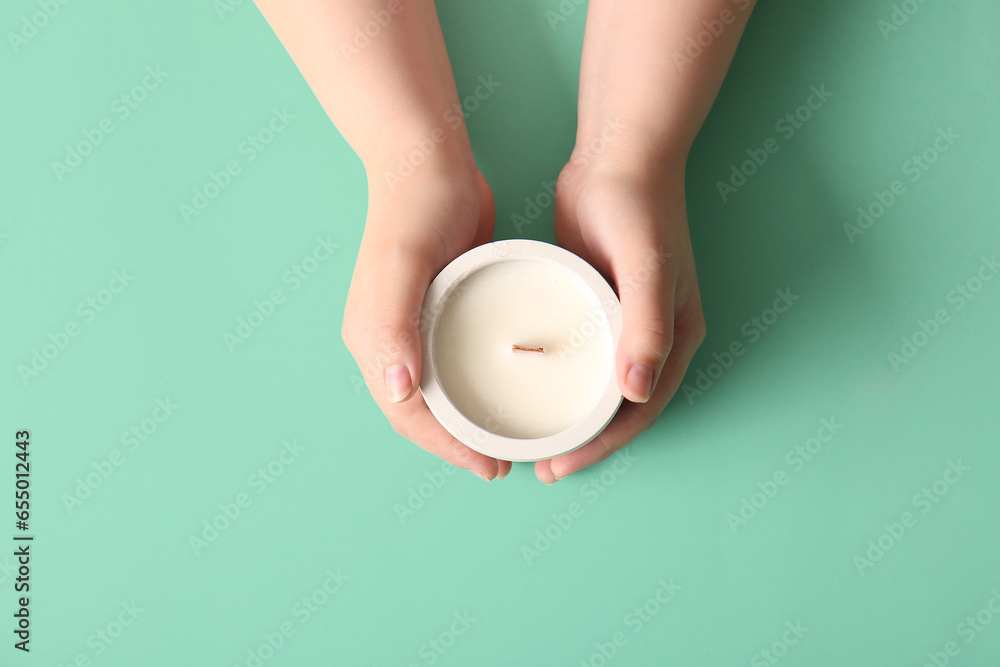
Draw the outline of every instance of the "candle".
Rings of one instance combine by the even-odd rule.
[[[421,389],[429,408],[449,432],[472,448],[500,459],[522,461],[550,458],[582,446],[598,434],[610,420],[622,401],[614,372],[614,353],[621,327],[620,307],[617,297],[600,274],[582,259],[559,247],[535,241],[519,240],[486,244],[469,251],[449,264],[430,286],[422,308],[421,331],[424,354]]]
[[[489,265],[469,275],[443,309],[437,323],[432,352],[439,381],[448,397],[467,418],[497,434],[515,438],[539,438],[568,429],[594,407],[604,388],[603,382],[611,371],[611,337],[609,327],[592,322],[586,337],[579,331],[588,321],[589,314],[601,311],[601,303],[579,278],[560,266],[528,260],[510,260]]]

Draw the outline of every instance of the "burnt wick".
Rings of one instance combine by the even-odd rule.
[[[514,344],[511,349],[515,352],[529,352],[545,354],[545,351],[543,347],[531,347]]]

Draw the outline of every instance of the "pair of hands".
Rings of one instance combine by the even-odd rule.
[[[554,226],[558,243],[588,261],[616,288],[622,304],[623,330],[616,353],[615,373],[626,402],[606,429],[587,445],[565,455],[535,463],[536,477],[548,484],[609,457],[651,425],[677,390],[694,353],[706,336],[686,216],[682,161],[674,165],[649,159],[640,151],[613,144],[597,155],[578,147],[556,181]],[[397,432],[429,452],[488,481],[507,476],[512,463],[477,453],[450,435],[433,416],[420,393],[421,353],[418,326],[423,297],[431,281],[450,261],[471,248],[491,241],[495,222],[494,199],[488,182],[473,164],[444,157],[423,164],[401,182],[390,185],[377,174],[369,173],[369,213],[348,296],[342,335],[362,371],[370,392]]]
[[[616,287],[622,304],[623,330],[616,353],[616,379],[627,401],[607,428],[592,442],[568,454],[536,463],[536,475],[547,484],[608,457],[653,423],[676,390],[705,330],[687,224],[684,193],[684,167],[693,142],[721,86],[755,0],[632,0],[626,10],[612,0],[589,0],[581,59],[577,117],[577,146],[559,177],[555,197],[555,232],[558,243],[591,263]],[[453,438],[432,416],[419,391],[421,356],[418,324],[425,291],[438,272],[461,253],[492,239],[495,215],[492,191],[476,165],[463,118],[449,57],[434,3],[403,3],[387,10],[384,0],[255,0],[326,111],[368,170],[369,212],[345,311],[343,335],[376,401],[397,431],[433,454],[489,480],[507,475],[512,464],[476,453]],[[425,157],[404,177],[386,179],[403,156],[413,155],[414,139]],[[373,24],[378,16],[378,31],[361,45],[355,40]]]

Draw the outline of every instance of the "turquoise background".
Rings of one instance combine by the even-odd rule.
[[[494,485],[452,469],[395,434],[365,390],[338,332],[366,209],[364,171],[252,3],[70,1],[23,43],[10,40],[40,8],[35,0],[13,0],[0,7],[3,148],[0,161],[0,425],[3,489],[13,488],[14,431],[31,429],[33,652],[13,650],[13,557],[0,558],[3,665],[249,665],[269,634],[294,629],[263,665],[925,665],[933,654],[953,665],[1000,665],[998,566],[998,436],[1000,279],[976,283],[1000,250],[997,186],[1000,7],[990,0],[926,1],[897,31],[882,35],[893,2],[770,2],[757,8],[716,105],[695,144],[687,175],[690,220],[709,332],[685,382],[716,375],[702,395],[677,395],[655,426],[629,446],[630,465],[612,460],[547,487],[523,463]],[[497,239],[517,236],[511,218],[555,176],[570,153],[585,6],[551,27],[556,0],[439,4],[460,93],[466,97],[490,73],[503,84],[468,119],[475,150],[497,196]],[[716,186],[772,136],[781,147],[725,202]],[[853,243],[845,229],[897,178],[906,190]],[[203,210],[186,222],[179,209],[232,160],[240,170]],[[284,299],[243,344],[227,344],[225,336],[276,288]],[[788,139],[774,125],[824,84],[833,95]],[[68,174],[52,168],[106,118],[114,129]],[[275,108],[295,116],[252,161],[240,142],[268,125]],[[318,237],[338,247],[296,290],[285,274],[315,250]],[[959,137],[913,182],[905,166],[950,128]],[[126,116],[116,101],[158,65],[166,75]],[[904,364],[891,360],[939,310],[947,318]],[[799,298],[763,332],[754,323],[786,288]],[[79,331],[32,376],[32,357],[73,324]],[[519,235],[551,241],[551,210]],[[795,452],[819,434],[829,440],[807,461]],[[198,549],[191,543],[211,521],[226,527]],[[745,352],[725,368],[711,366],[736,341]],[[117,293],[102,292],[123,267],[132,280]],[[157,399],[178,406],[158,424]],[[831,440],[820,420],[841,424]],[[145,442],[122,434],[146,426]],[[101,313],[85,303],[104,298]]]

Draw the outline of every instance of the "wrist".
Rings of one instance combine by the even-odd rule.
[[[370,185],[381,182],[389,188],[420,172],[435,171],[457,175],[475,173],[476,166],[466,128],[463,122],[457,122],[446,113],[439,118],[431,117],[393,127],[386,127],[377,139],[359,153],[368,173]]]
[[[627,180],[634,183],[662,187],[668,184],[678,186],[682,193],[688,152],[686,147],[669,142],[659,142],[654,134],[628,127],[620,122],[605,123],[603,132],[578,134],[577,142],[563,173],[565,186],[574,180]]]
[[[602,172],[613,172],[640,178],[648,176],[657,178],[670,177],[683,179],[689,148],[689,142],[673,139],[661,130],[631,124],[619,117],[595,123],[581,124],[569,163],[574,169],[598,170]]]
[[[367,173],[369,193],[374,196],[396,196],[423,188],[429,183],[445,183],[460,190],[475,188],[478,168],[469,148],[461,145],[457,138],[440,131],[433,130],[410,140],[399,142],[393,150],[383,151],[376,155],[362,158]]]

